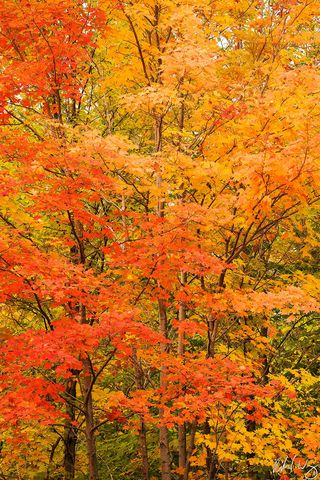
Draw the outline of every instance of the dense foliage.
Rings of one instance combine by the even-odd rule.
[[[319,189],[320,179],[319,0],[136,0],[129,2],[106,0],[0,0],[0,303],[0,446],[0,479],[85,480],[181,480],[317,478],[320,458],[319,348]]]

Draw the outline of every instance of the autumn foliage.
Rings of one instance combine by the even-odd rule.
[[[236,0],[137,0],[133,2],[60,0],[0,0],[0,404],[0,477],[4,479],[222,480],[313,477],[320,459],[319,370],[319,191],[320,177],[319,2],[315,0],[258,1]],[[292,459],[291,469],[279,463],[278,458]]]

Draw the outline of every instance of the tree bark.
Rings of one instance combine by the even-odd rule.
[[[194,451],[195,441],[195,436],[197,428],[197,420],[195,419],[192,424],[191,428],[189,444],[188,450],[186,458],[186,462],[184,471],[183,480],[188,480],[189,476],[190,466],[190,459],[192,455],[193,449]]]
[[[162,407],[159,410],[159,417],[160,423],[159,432],[161,475],[161,480],[170,480],[171,478],[169,439],[168,427],[162,423],[164,413]],[[158,298],[159,318],[159,329],[165,340],[168,336],[167,319],[166,307],[162,298]],[[155,117],[154,134],[154,146],[156,154],[162,150],[162,137],[163,119],[160,115]],[[160,372],[160,387],[162,391],[165,391],[167,385],[166,372],[166,367],[161,365]],[[165,205],[163,200],[159,197],[157,209],[157,214],[159,218],[164,218],[164,209]],[[162,183],[162,179],[161,172],[159,172],[156,179],[157,187],[160,188]],[[165,353],[167,350],[167,344],[165,343],[160,344],[161,353]]]
[[[83,395],[84,399],[85,421],[85,429],[87,448],[87,452],[89,468],[89,480],[98,480],[97,458],[96,449],[96,445],[94,429],[95,425],[94,420],[94,416],[92,394],[92,376],[89,359],[85,359],[83,362]]]
[[[168,429],[167,426],[162,424],[164,413],[163,409],[161,407],[159,410],[159,415],[160,425],[159,429],[160,439],[160,452],[161,474],[161,480],[170,480],[171,478],[169,439]],[[159,315],[160,333],[167,339],[167,317],[166,308],[163,300],[159,298],[158,302],[159,310]],[[166,367],[162,365],[160,369],[160,385],[161,391],[165,391],[167,384],[167,376]],[[160,347],[161,349],[161,353],[165,353],[167,351],[167,347],[166,343],[162,343]]]
[[[217,460],[215,452],[210,448],[206,446],[207,454],[206,458],[207,476],[207,480],[215,480],[217,471]],[[209,434],[211,430],[208,419],[207,418],[204,428],[204,432],[207,436]]]
[[[76,447],[77,443],[77,432],[71,422],[75,421],[76,415],[76,391],[77,381],[75,378],[71,378],[67,381],[66,392],[66,397],[67,401],[66,408],[66,412],[70,419],[66,422],[66,426],[64,436],[64,458],[63,462],[64,468],[64,480],[73,480],[75,476]],[[73,264],[80,264],[80,259],[77,247],[72,247],[70,250],[70,259]],[[74,230],[74,218],[72,214],[68,212],[68,217],[72,231]]]
[[[186,448],[186,426],[185,422],[178,426],[178,433],[179,455],[179,468],[185,469],[186,465],[186,459],[187,455]],[[178,337],[178,355],[183,358],[184,352],[184,344],[185,336],[183,328],[179,328]],[[185,304],[182,302],[180,303],[178,316],[179,318],[179,324],[185,320],[186,316],[186,309]],[[182,286],[184,286],[186,282],[186,273],[181,271],[180,276],[180,281]],[[185,474],[181,473],[179,475],[179,479],[183,480]]]
[[[97,456],[96,452],[95,429],[92,392],[95,379],[89,356],[82,360],[83,367],[82,378],[82,385],[81,383],[85,415],[85,429],[87,448],[87,453],[89,469],[89,480],[98,480]],[[81,317],[81,323],[83,324],[88,323],[86,312],[86,308],[84,305],[80,305]]]
[[[145,423],[142,416],[140,416],[139,435],[140,452],[142,463],[142,474],[144,480],[149,480],[149,463],[147,445],[147,435]],[[133,359],[134,365],[135,381],[137,389],[144,389],[143,380],[143,371],[141,365],[140,365],[137,357],[136,352],[134,352]]]
[[[142,418],[141,420],[140,418],[139,436],[140,444],[140,448],[142,460],[142,472],[144,480],[149,480],[149,463],[148,456],[147,443],[147,439],[145,423]]]
[[[89,480],[98,480],[97,456],[96,452],[95,429],[92,392],[95,379],[89,356],[88,356],[82,360],[83,369],[80,378],[80,382],[85,418],[85,431],[87,447],[87,454],[89,470]],[[86,259],[85,254],[85,246],[83,236],[83,227],[82,223],[74,218],[73,212],[67,211],[72,233],[76,241],[76,245],[73,247],[72,256],[73,262],[85,266]],[[88,324],[87,314],[85,305],[79,303],[77,306],[77,311],[80,312],[80,324]]]
[[[207,349],[207,358],[213,358],[215,354],[215,349],[218,332],[218,318],[214,318],[211,310],[208,315],[207,326],[207,334],[208,338]],[[208,480],[215,480],[218,470],[218,463],[217,456],[216,452],[211,449],[207,447],[206,449],[207,451],[206,463],[208,476],[207,477]],[[224,269],[220,275],[217,287],[217,291],[222,291],[225,287],[225,281],[226,269]],[[211,433],[211,428],[207,417],[205,425],[205,432],[207,435]]]
[[[75,476],[75,466],[76,452],[77,436],[77,432],[71,422],[75,420],[75,407],[74,402],[76,399],[76,389],[77,381],[74,379],[69,379],[67,384],[66,391],[67,401],[66,412],[70,420],[68,420],[65,428],[64,437],[64,457],[63,461],[64,471],[64,480],[73,480]]]

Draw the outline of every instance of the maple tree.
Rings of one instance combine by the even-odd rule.
[[[80,479],[117,478],[178,480],[199,479],[265,479],[277,458],[296,455],[316,464],[319,459],[319,403],[317,397],[319,282],[317,276],[318,249],[319,121],[319,55],[317,18],[319,1],[212,1],[138,0],[134,2],[98,1],[92,4],[69,0],[44,2],[0,0],[0,69],[1,161],[0,236],[1,398],[1,477],[6,478]]]

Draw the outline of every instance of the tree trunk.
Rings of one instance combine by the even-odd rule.
[[[140,416],[139,435],[140,453],[142,461],[142,474],[144,480],[149,480],[149,463],[147,445],[147,435],[145,423],[142,416]],[[141,366],[139,363],[135,350],[134,351],[133,359],[134,365],[135,381],[137,389],[144,389],[143,375],[143,371]]]
[[[140,418],[139,436],[140,444],[140,448],[142,460],[142,469],[143,479],[145,480],[149,480],[149,464],[147,446],[147,442],[146,429],[144,421]]]
[[[186,426],[185,421],[183,424],[178,426],[178,433],[179,455],[179,468],[185,469],[186,465],[186,458],[187,454],[186,449]],[[183,357],[184,353],[184,342],[185,336],[183,328],[179,328],[178,337],[178,355]],[[179,323],[184,321],[186,317],[186,309],[185,305],[182,301],[179,307]],[[186,273],[181,271],[180,277],[180,281],[182,286],[186,284]],[[179,475],[179,479],[183,480],[185,474],[181,473]]]
[[[207,453],[206,458],[207,476],[207,480],[215,480],[217,472],[217,459],[215,451],[208,447],[206,447]],[[207,418],[204,429],[204,434],[208,435],[211,431],[209,423]]]
[[[218,333],[218,318],[214,318],[211,310],[208,315],[207,326],[207,335],[208,339],[207,348],[207,358],[213,358],[215,354],[215,350],[217,337]],[[214,480],[216,477],[218,469],[218,461],[217,457],[216,452],[211,449],[207,447],[206,449],[207,451],[206,463],[208,476],[208,480]],[[226,269],[224,269],[220,275],[217,287],[217,291],[222,291],[225,287],[225,281]],[[210,427],[209,420],[207,417],[205,425],[205,432],[208,436],[211,432],[211,428]]]
[[[44,480],[50,480],[50,473],[52,469],[53,465],[52,465],[53,463],[55,452],[61,440],[61,437],[58,437],[54,444],[52,446],[50,454],[49,461],[47,469],[46,479]],[[61,479],[63,478],[61,477],[60,477]],[[58,480],[60,479],[55,479]]]
[[[74,378],[70,378],[67,383],[66,392],[66,402],[67,400],[66,412],[70,419],[66,425],[64,437],[64,459],[63,463],[64,467],[64,480],[73,480],[75,476],[76,447],[77,443],[77,432],[71,422],[71,421],[75,421],[76,415],[76,394],[77,380]],[[77,248],[72,247],[70,250],[70,259],[72,263],[77,264],[80,262]],[[72,214],[68,214],[68,216],[71,228],[74,229],[74,219]]]
[[[171,478],[170,460],[169,439],[168,430],[167,426],[163,425],[162,422],[164,413],[162,408],[159,409],[160,428],[159,426],[160,440],[160,452],[161,474],[161,480],[170,480]],[[159,298],[158,302],[159,308],[159,313],[160,333],[167,339],[167,319],[166,308],[163,300]],[[165,391],[167,384],[167,377],[166,367],[162,365],[160,369],[160,387],[162,391]],[[160,347],[163,354],[167,351],[167,347],[166,343],[162,343]]]
[[[185,469],[186,467],[186,425],[184,422],[183,424],[178,426],[178,433],[179,453],[179,468],[181,468]],[[179,480],[183,480],[184,478],[184,473],[180,473],[179,476]]]
[[[83,362],[83,395],[84,399],[85,421],[85,430],[87,447],[87,451],[89,470],[89,480],[98,480],[97,460],[96,447],[95,435],[94,430],[95,425],[94,422],[94,417],[92,395],[92,375],[90,367],[89,359],[85,359]]]
[[[162,407],[159,410],[159,417],[160,423],[159,432],[161,475],[161,480],[171,480],[170,458],[169,439],[168,428],[162,424],[163,416],[164,413]],[[167,318],[166,307],[163,299],[159,298],[158,300],[159,314],[159,329],[164,338],[168,338]],[[155,152],[160,152],[162,148],[162,137],[163,119],[160,115],[155,117],[154,132],[154,146]],[[161,366],[160,371],[160,387],[164,392],[167,386],[166,373],[166,367]],[[159,218],[164,218],[164,209],[165,205],[163,200],[159,197],[157,208],[157,214]],[[158,172],[156,179],[157,187],[160,188],[162,183],[162,179],[161,172]],[[167,344],[163,342],[160,346],[161,352],[164,353],[167,351]]]
[[[75,420],[75,407],[74,402],[76,399],[76,389],[77,381],[74,379],[69,379],[67,384],[66,391],[67,401],[66,412],[70,418],[67,422],[65,429],[64,438],[64,458],[63,462],[64,470],[64,480],[73,480],[75,476],[75,466],[76,452],[77,436],[77,432],[71,422]]]
[[[197,420],[194,420],[191,427],[190,437],[188,450],[186,458],[186,462],[184,471],[183,480],[188,480],[189,476],[190,466],[190,459],[192,455],[194,449],[195,443],[195,436],[197,428]]]
[[[84,408],[85,420],[85,431],[87,447],[87,454],[89,470],[89,480],[98,480],[96,445],[94,429],[94,417],[92,391],[95,380],[89,357],[82,360],[83,369],[80,381],[81,390]],[[81,264],[85,266],[86,257],[85,256],[85,246],[83,236],[83,226],[81,221],[75,219],[72,211],[67,211],[72,233],[76,241],[76,245],[73,247],[72,254],[73,263]],[[80,324],[87,324],[88,322],[87,314],[85,305],[79,303],[77,306],[77,311],[80,312]]]

